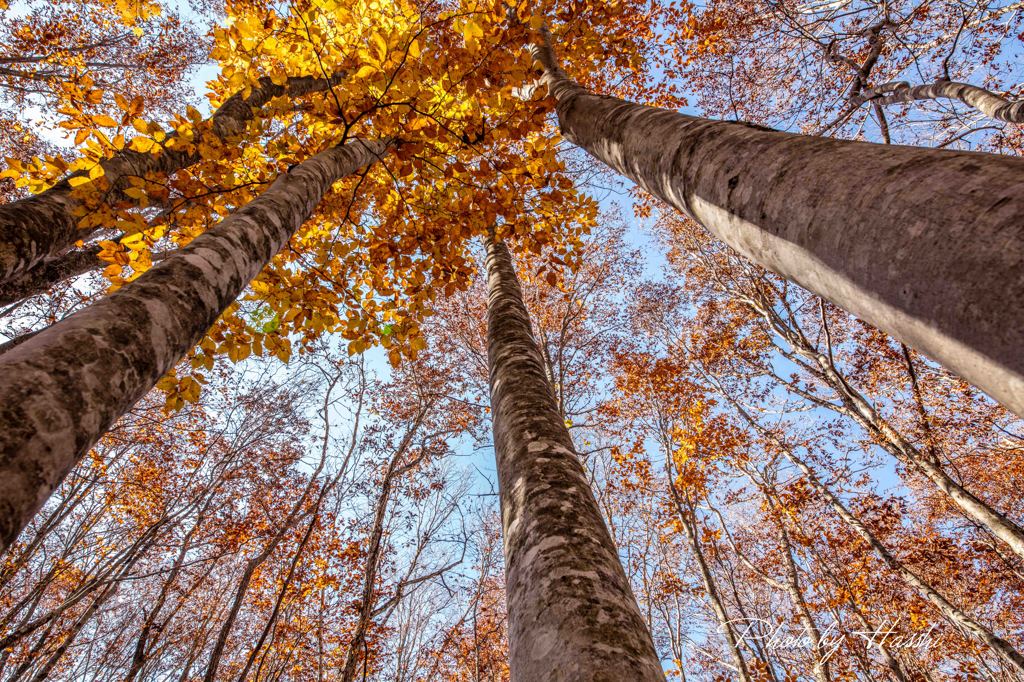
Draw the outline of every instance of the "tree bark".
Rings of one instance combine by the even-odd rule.
[[[48,291],[61,282],[86,273],[100,270],[108,264],[98,258],[100,250],[99,246],[91,246],[81,250],[75,249],[54,259],[42,262],[20,275],[0,284],[0,306],[5,306]]]
[[[80,204],[73,198],[69,178],[86,173],[81,171],[65,178],[42,193],[0,206],[0,285],[27,272],[45,260],[54,258],[77,241],[88,237],[96,231],[80,230],[73,210]],[[295,97],[326,90],[343,80],[345,73],[328,79],[307,77],[289,78],[284,85],[276,85],[268,78],[262,78],[247,96],[237,93],[225,100],[208,122],[215,138],[226,139],[242,133],[247,123],[255,117],[257,111],[275,97],[286,95]],[[101,163],[111,190],[106,199],[118,200],[126,177],[145,177],[148,172],[169,174],[197,163],[201,158],[198,150],[166,149],[154,154],[126,149]],[[163,144],[177,137],[173,132]]]
[[[939,80],[933,83],[913,86],[905,82],[888,83],[872,88],[854,100],[854,104],[858,105],[868,101],[881,106],[914,101],[946,99],[957,100],[996,120],[1014,123],[1024,123],[1024,101],[1012,101],[985,89],[970,84],[946,80]]]
[[[557,408],[531,326],[508,247],[492,238],[487,240],[488,301],[488,347],[494,438],[504,535],[509,623],[511,679],[522,682],[569,681],[665,680],[662,667],[570,437]]]
[[[978,386],[1018,415],[1024,416],[1024,260],[1024,159],[979,153],[872,144],[790,134],[743,123],[708,120],[592,94],[564,75],[547,41],[532,51],[545,70],[543,80],[556,101],[562,135],[647,191],[697,220],[717,237],[754,262],[805,287],[918,350]]]
[[[320,153],[281,175],[265,193],[122,289],[50,327],[0,356],[0,552],[4,551],[87,449],[201,339],[217,318],[282,247],[308,217],[332,183],[375,160],[386,148],[386,143],[357,141]]]

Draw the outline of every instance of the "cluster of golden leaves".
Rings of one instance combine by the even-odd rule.
[[[300,97],[276,97],[259,109],[242,134],[227,140],[212,134],[213,123],[191,107],[168,117],[147,109],[143,97],[114,96],[116,108],[98,113],[76,103],[105,101],[106,93],[87,73],[67,87],[74,91],[62,125],[73,133],[77,156],[70,161],[56,155],[25,162],[12,158],[3,176],[36,193],[70,173],[83,229],[104,230],[100,254],[113,289],[146,272],[161,255],[181,246],[251,200],[279,173],[333,144],[355,138],[393,140],[396,148],[359,176],[341,180],[277,258],[218,322],[190,358],[196,374],[163,382],[175,406],[196,398],[205,371],[223,354],[233,361],[272,353],[286,362],[296,348],[305,349],[324,333],[341,334],[353,354],[381,344],[394,364],[424,348],[420,327],[436,298],[466,288],[477,267],[469,255],[472,240],[493,229],[522,249],[550,255],[552,272],[575,265],[573,249],[596,220],[597,203],[580,190],[562,160],[546,94],[534,86],[538,74],[525,49],[534,31],[547,20],[567,37],[564,57],[587,81],[610,90],[638,92],[644,79],[622,79],[620,74],[644,71],[653,31],[652,10],[620,1],[589,9],[574,3],[521,3],[514,9],[499,0],[463,0],[458,3],[298,0],[283,6],[262,2],[229,3],[226,21],[214,29],[211,56],[220,67],[208,93],[213,109],[238,92],[245,98],[265,78],[278,85],[296,78],[331,79],[332,88]],[[126,150],[146,154],[190,154],[200,160],[169,177],[159,174],[128,178],[115,197],[99,163]]]

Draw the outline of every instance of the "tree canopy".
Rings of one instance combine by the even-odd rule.
[[[0,680],[390,680],[661,679],[779,681],[1024,679],[1024,500],[1019,493],[1024,367],[1013,351],[1024,338],[1024,221],[1020,60],[1024,10],[1017,2],[818,0],[663,1],[314,0],[0,0],[0,531]]]

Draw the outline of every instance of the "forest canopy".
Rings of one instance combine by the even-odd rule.
[[[1024,680],[1024,244],[1022,52],[1024,4],[1007,0],[670,0],[394,0],[0,0],[0,680],[736,680],[782,682]]]

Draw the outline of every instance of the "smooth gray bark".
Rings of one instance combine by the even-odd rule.
[[[74,211],[79,203],[74,199],[68,178],[85,174],[83,170],[69,176],[42,193],[0,206],[0,284],[27,273],[47,260],[55,259],[78,240],[88,237],[97,230],[80,230]],[[344,73],[330,79],[306,77],[289,78],[284,85],[274,84],[270,78],[262,78],[247,96],[237,93],[226,100],[210,118],[210,130],[215,138],[226,139],[241,134],[260,108],[275,97],[286,95],[295,97],[326,90],[343,79]],[[111,185],[106,200],[121,200],[125,177],[145,177],[153,172],[169,174],[197,163],[201,158],[198,151],[164,149],[158,153],[143,153],[127,149],[102,162],[104,177]],[[175,137],[173,132],[167,139]]]
[[[545,70],[543,81],[556,101],[562,135],[647,191],[697,220],[718,238],[754,262],[803,286],[918,350],[982,389],[1017,415],[1024,416],[1024,186],[1024,159],[989,154],[864,143],[790,134],[744,123],[708,120],[592,94],[569,79],[560,68],[548,43],[532,51]]]
[[[384,142],[356,141],[321,152],[279,177],[266,192],[120,290],[46,329],[0,356],[0,552],[4,551],[88,448],[194,346],[219,316],[282,247],[314,209],[333,182],[374,161],[387,148]]]
[[[494,441],[498,473],[506,570],[511,676],[517,682],[665,680],[662,667],[616,551],[546,377],[543,360],[534,337],[510,253],[505,245],[493,239],[487,240],[488,305],[488,349]]]
[[[1024,101],[1012,101],[985,89],[970,84],[946,80],[940,80],[933,83],[913,86],[905,82],[892,82],[875,87],[855,99],[854,104],[858,105],[868,101],[881,105],[887,105],[914,101],[946,99],[961,101],[991,118],[1002,121],[1016,123],[1024,123]]]

